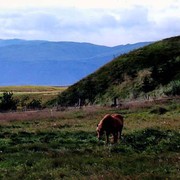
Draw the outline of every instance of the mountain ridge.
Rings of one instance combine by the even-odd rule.
[[[78,103],[79,99],[81,99],[81,103],[84,104],[88,103],[90,104],[94,103],[103,104],[112,103],[113,99],[125,100],[126,99],[130,100],[131,99],[155,97],[174,95],[180,95],[180,36],[177,36],[161,40],[141,48],[132,51],[126,54],[121,55],[115,58],[94,72],[71,86],[66,90],[60,94],[57,100],[60,105],[67,106],[72,106]]]
[[[123,45],[112,47],[105,46],[88,43],[66,42],[56,42],[36,40],[29,41],[25,40],[17,39],[11,40],[0,40],[0,60],[1,72],[1,78],[0,85],[27,85],[31,84],[36,85],[70,85],[76,82],[87,75],[91,73],[112,59],[120,54],[126,53],[134,49],[152,43],[150,42],[144,42],[133,44],[127,45]]]

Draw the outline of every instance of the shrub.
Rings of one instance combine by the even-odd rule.
[[[150,113],[155,114],[160,114],[158,115],[165,114],[168,110],[166,108],[162,107],[157,107],[153,108],[151,111],[150,109]]]
[[[11,92],[4,92],[2,98],[1,96],[0,109],[1,111],[16,110],[17,108],[18,100],[14,99],[13,97],[13,93]]]
[[[180,95],[180,81],[178,80],[176,81],[172,81],[168,84],[167,89],[163,92],[167,95],[170,96],[171,95],[175,96],[176,95]]]
[[[26,106],[30,109],[41,109],[42,107],[41,100],[37,99],[34,99]]]

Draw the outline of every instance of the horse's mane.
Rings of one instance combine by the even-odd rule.
[[[108,117],[112,117],[111,116],[110,114],[106,114],[100,122],[99,121],[98,128],[102,128],[104,122]]]

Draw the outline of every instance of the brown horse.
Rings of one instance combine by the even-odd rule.
[[[102,120],[101,120],[97,126],[97,132],[99,141],[101,139],[103,134],[104,134],[105,131],[106,135],[106,142],[109,143],[109,135],[111,134],[113,135],[114,143],[117,143],[119,138],[120,139],[121,139],[121,135],[123,127],[123,116],[122,116],[119,114],[111,114],[113,115],[108,114],[107,115],[106,114]]]

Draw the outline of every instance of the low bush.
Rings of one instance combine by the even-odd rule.
[[[180,95],[180,80],[175,80],[177,81],[171,81],[168,85],[166,89],[165,88],[164,93],[168,96],[173,96]]]
[[[169,151],[177,152],[180,151],[180,144],[177,142],[180,142],[180,134],[174,131],[169,130],[165,131],[160,131],[162,130],[148,128],[144,130],[135,132],[131,134],[126,135],[123,141],[123,145],[124,143],[128,148],[128,150],[130,146],[134,151],[139,152],[147,151],[154,152],[159,151],[163,152],[168,150]]]
[[[2,97],[0,99],[0,111],[4,111],[15,110],[17,109],[18,102],[19,101],[13,98],[13,93],[11,92],[4,92]]]
[[[151,115],[152,114],[160,114],[158,115],[164,114],[169,111],[165,108],[163,107],[156,107],[150,110]]]
[[[30,109],[41,109],[42,107],[42,105],[41,100],[37,99],[33,99],[32,101],[28,103],[27,108]]]

